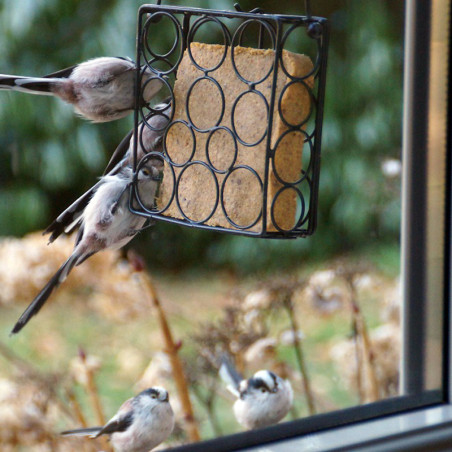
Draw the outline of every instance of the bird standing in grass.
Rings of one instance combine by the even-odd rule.
[[[0,90],[11,90],[34,94],[55,96],[72,105],[77,113],[85,118],[94,122],[104,122],[116,120],[125,117],[135,109],[135,99],[136,65],[131,59],[118,57],[98,57],[40,78],[0,74]],[[142,103],[148,103],[163,86],[163,82],[147,67],[141,69],[141,77]]]
[[[164,388],[158,387],[153,387],[143,391],[133,398],[127,400],[105,426],[101,427],[85,428],[65,431],[60,434],[67,436],[88,436],[96,438],[102,435],[108,435],[115,452],[148,452],[162,442],[166,440],[173,430],[174,426],[174,414],[170,404],[168,392]]]
[[[228,358],[223,357],[219,373],[221,378],[228,384],[228,389],[237,399],[234,404],[233,408],[234,414],[239,424],[248,429],[253,429],[266,427],[277,423],[286,416],[291,408],[293,399],[293,392],[290,382],[281,378],[274,373],[268,370],[260,370],[254,374],[251,378],[245,379],[238,373]]]

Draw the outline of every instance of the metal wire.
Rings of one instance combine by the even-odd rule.
[[[139,144],[143,147],[140,122],[154,130],[152,115],[163,115],[167,120],[162,152],[151,153],[160,156],[165,160],[164,184],[171,189],[163,206],[144,206],[136,187],[132,190],[134,199],[130,204],[131,211],[149,218],[208,230],[266,238],[292,238],[310,236],[316,229],[320,163],[320,156],[328,40],[328,24],[326,19],[312,16],[310,1],[305,0],[305,16],[264,14],[260,8],[245,13],[238,4],[234,4],[236,11],[225,11],[161,5],[159,0],[156,5],[144,5],[140,8],[137,38],[137,67],[148,67],[165,86],[172,103],[171,111],[156,111],[144,102],[140,75],[136,83],[135,154]],[[267,46],[274,51],[274,59],[268,70],[258,79],[252,80],[237,63],[236,46],[246,46],[252,30],[258,28],[253,39],[258,49]],[[307,42],[314,50],[312,71],[299,77],[289,73],[283,57],[283,51],[299,30],[305,30]],[[203,67],[194,57],[191,47],[199,30],[206,26],[216,27],[219,35],[219,44],[224,46],[224,54],[210,67]],[[185,118],[175,117],[175,94],[168,77],[175,76],[186,50],[193,67],[200,72],[188,88],[184,102]],[[206,83],[217,92],[218,104],[214,105],[215,117],[204,118],[206,122],[198,123],[190,112],[191,99]],[[244,89],[232,102],[230,115],[226,115],[225,87],[217,80],[215,72],[224,64],[229,57],[235,77],[242,82]],[[228,194],[234,184],[238,186],[245,180],[254,187],[259,199],[248,200],[245,196],[241,207],[247,210],[247,202],[255,202],[247,213],[246,220],[239,221],[230,205]],[[253,139],[238,121],[237,111],[243,103],[250,100],[261,105],[265,123],[256,130]],[[295,140],[302,148],[303,164],[299,174],[289,179],[279,168],[279,162],[284,160],[284,140]],[[284,110],[283,96],[294,87],[306,94],[310,101],[309,111],[294,123]],[[203,219],[186,207],[201,201],[195,197],[189,200],[183,189],[185,178],[196,172],[199,192],[205,192],[207,185],[212,189],[211,197],[204,201]],[[164,19],[171,23],[167,28],[175,40],[166,52],[158,53],[153,46],[153,25]],[[253,152],[257,146],[265,146],[265,162],[263,170],[244,163],[242,157],[247,152]],[[167,143],[174,127],[182,134],[188,144],[183,156],[174,154]],[[212,153],[213,140],[221,137],[229,143],[220,164]],[[290,198],[295,214],[291,225],[281,220],[281,203]],[[285,86],[276,94],[280,76],[288,78]],[[271,85],[270,95],[262,93],[262,84]],[[271,200],[269,191],[270,177],[275,191]],[[275,120],[284,125],[275,130]],[[136,161],[136,171],[144,163]],[[200,144],[205,137],[205,148]]]

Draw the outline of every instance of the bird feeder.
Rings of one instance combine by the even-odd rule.
[[[163,150],[156,153],[164,159],[163,179],[155,208],[143,205],[136,190],[133,212],[154,219],[209,230],[265,238],[292,238],[309,236],[316,230],[323,111],[328,41],[328,24],[326,19],[312,16],[306,1],[306,16],[267,14],[258,8],[246,13],[236,4],[236,11],[212,10],[155,4],[144,5],[139,9],[136,65],[140,68],[149,68],[162,83],[171,101],[171,109],[159,110],[144,102],[139,70],[136,88],[135,135],[135,153],[140,139],[141,123],[155,131],[149,118],[161,114],[168,119],[163,130]],[[163,30],[169,43],[167,48],[160,50]]]

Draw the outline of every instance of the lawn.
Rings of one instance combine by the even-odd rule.
[[[212,357],[225,350],[233,354],[242,372],[248,377],[261,368],[269,368],[291,380],[294,390],[294,407],[287,419],[312,414],[307,403],[307,387],[316,412],[325,412],[397,394],[399,328],[398,321],[398,248],[388,247],[321,263],[317,262],[287,271],[240,275],[217,271],[193,271],[175,274],[152,273],[151,277],[185,367],[196,419],[202,439],[241,431],[231,411],[232,401],[217,374]],[[0,268],[0,282],[5,289],[1,299],[0,329],[3,342],[0,373],[3,426],[0,430],[2,450],[14,450],[39,445],[45,450],[94,450],[92,441],[68,442],[57,437],[58,430],[79,427],[80,419],[74,413],[74,401],[79,404],[87,424],[98,422],[86,380],[87,369],[92,371],[104,416],[109,418],[124,400],[150,385],[162,385],[170,391],[172,403],[178,418],[178,427],[166,445],[189,441],[165,349],[164,340],[156,311],[128,263],[112,252],[102,253],[80,266],[57,291],[36,318],[18,336],[8,337],[9,332],[21,312],[62,260],[60,256],[71,246],[62,239],[51,254],[40,236],[31,236],[20,241],[0,242],[0,255],[4,264]],[[287,301],[293,309],[293,318],[301,332],[300,348],[306,371],[305,376],[301,373],[292,334]],[[33,399],[46,394],[46,403],[33,402],[35,412],[24,417],[25,399],[12,396],[18,382]],[[7,263],[13,250],[21,265],[20,273]],[[205,401],[210,395],[213,403],[209,408]],[[67,392],[75,394],[71,405]],[[87,355],[85,365],[79,358]],[[377,382],[372,386],[372,374]]]

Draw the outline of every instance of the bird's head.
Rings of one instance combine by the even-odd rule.
[[[151,407],[161,403],[165,403],[169,402],[169,395],[167,390],[162,387],[156,386],[147,389],[141,392],[136,398],[140,404],[145,405]]]
[[[240,398],[244,399],[243,398],[248,396],[267,395],[275,393],[278,391],[278,378],[273,372],[266,370],[260,370],[254,374],[252,378],[242,381],[239,386]]]

